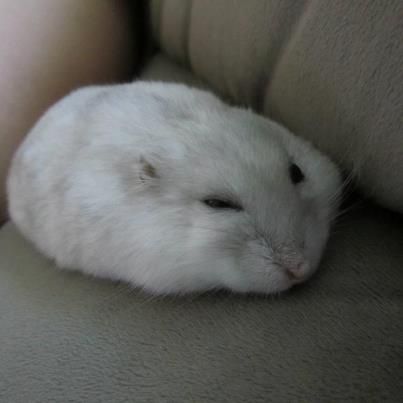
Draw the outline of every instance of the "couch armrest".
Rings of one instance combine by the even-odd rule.
[[[65,2],[55,2],[51,0],[27,0],[23,4],[9,0],[1,0],[0,5],[0,36],[4,39],[0,44],[0,225],[6,217],[5,181],[10,160],[14,151],[27,132],[46,108],[68,92],[77,87],[88,84],[126,80],[131,76],[138,61],[138,36],[135,31],[140,24],[134,23],[133,19],[140,16],[138,5],[124,0],[117,1],[103,0],[72,0]]]

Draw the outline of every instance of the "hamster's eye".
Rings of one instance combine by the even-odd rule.
[[[241,206],[233,202],[226,200],[214,198],[203,199],[203,203],[210,208],[215,209],[230,209],[238,211],[242,210]]]
[[[289,172],[290,178],[293,184],[297,184],[301,182],[305,179],[305,177],[299,166],[294,163],[292,163],[289,168]]]

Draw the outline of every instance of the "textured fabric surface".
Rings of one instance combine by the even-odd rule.
[[[265,86],[280,53],[283,42],[288,38],[294,23],[300,14],[304,5],[304,1],[295,1],[272,0],[268,1],[254,0],[247,1],[209,0],[183,2],[174,0],[153,0],[152,5],[152,24],[155,38],[165,53],[186,67],[190,68],[222,94],[242,103],[254,106],[257,110],[261,105]]]
[[[0,402],[174,402],[235,402],[398,402],[403,394],[403,224],[401,216],[361,203],[336,227],[320,271],[309,283],[279,298],[244,297],[220,294],[181,299],[154,299],[128,289],[125,285],[96,280],[79,274],[57,270],[25,241],[10,223],[0,231]],[[144,72],[146,78],[199,82],[161,56],[155,56]]]
[[[320,272],[310,283],[278,299],[222,295],[206,296],[190,299],[151,299],[119,285],[57,270],[26,243],[10,224],[0,231],[0,402],[7,402],[192,402],[293,402],[380,401],[397,402],[403,394],[402,374],[403,368],[403,276],[402,223],[395,216],[370,207],[365,207],[347,219],[332,241]]]
[[[141,74],[141,80],[149,80],[182,83],[186,83],[191,86],[203,89],[210,89],[202,80],[198,78],[186,69],[178,65],[165,56],[157,52],[148,62]]]
[[[395,173],[403,171],[403,23],[403,2],[399,0],[336,0],[331,2],[279,0],[196,0],[183,2],[175,0],[160,0],[152,2],[152,23],[154,35],[161,48],[173,58],[192,70],[219,92],[240,104],[249,105],[281,121],[294,132],[311,140],[324,151],[329,154],[347,170],[354,173],[360,186],[366,193],[387,207],[403,212],[403,175]]]

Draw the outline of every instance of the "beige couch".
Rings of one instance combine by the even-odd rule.
[[[137,15],[139,23],[148,17],[155,46],[151,52],[145,37],[137,38],[143,46],[144,61],[139,67],[139,78],[185,82],[210,88],[230,102],[247,105],[282,122],[297,134],[309,139],[335,159],[347,173],[354,173],[362,197],[369,200],[356,202],[336,227],[319,272],[312,281],[280,298],[245,297],[223,294],[181,299],[152,299],[119,285],[57,270],[22,238],[10,222],[0,228],[0,402],[248,402],[398,402],[403,400],[403,4],[400,0],[336,0],[332,1],[256,0],[161,0],[151,2],[149,15]]]

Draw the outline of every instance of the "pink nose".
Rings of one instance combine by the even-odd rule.
[[[307,263],[303,262],[302,262],[295,265],[285,267],[287,274],[291,280],[300,280],[304,278],[307,273],[309,268]]]

